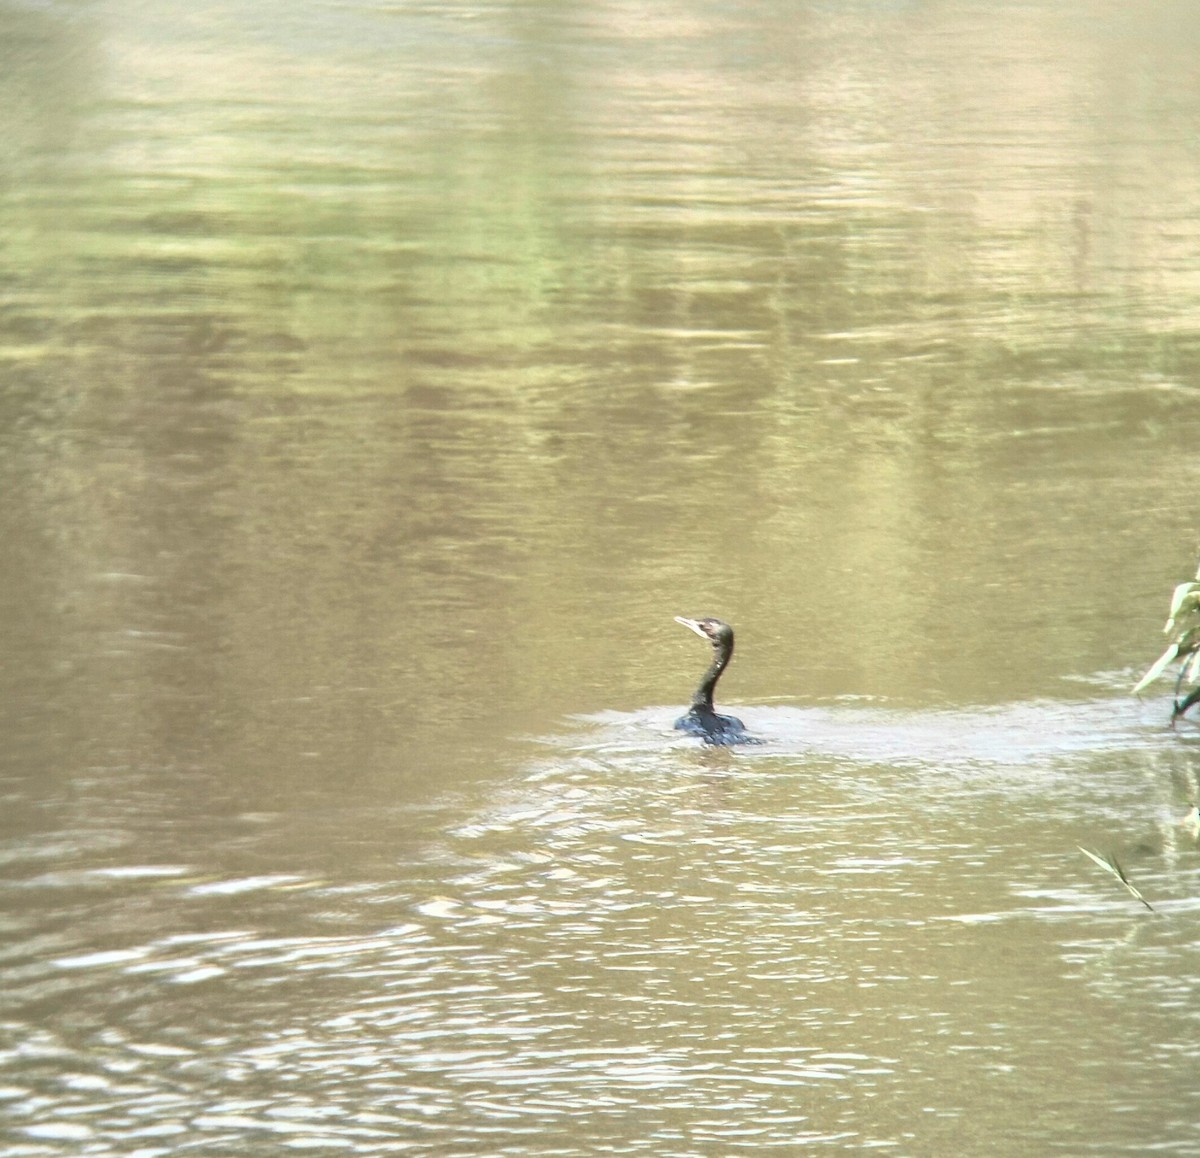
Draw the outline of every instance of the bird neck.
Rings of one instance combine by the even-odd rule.
[[[715,687],[722,673],[728,665],[732,655],[733,647],[731,642],[728,646],[714,648],[714,658],[692,697],[692,706],[713,711],[713,697]]]

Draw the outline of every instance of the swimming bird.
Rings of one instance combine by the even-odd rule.
[[[713,648],[713,660],[694,693],[689,710],[675,722],[675,728],[699,736],[708,744],[723,745],[759,742],[746,733],[742,721],[734,717],[717,713],[714,709],[713,698],[714,689],[721,675],[730,662],[734,648],[734,632],[729,624],[711,617],[692,619],[676,616],[674,620],[710,642]]]

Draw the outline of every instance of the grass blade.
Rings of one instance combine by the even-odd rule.
[[[1146,673],[1133,689],[1133,694],[1137,694],[1159,677],[1162,673],[1179,654],[1179,644],[1172,642]]]
[[[1145,906],[1150,912],[1157,912],[1153,907],[1130,881],[1114,856],[1102,856],[1081,846],[1077,846],[1080,851],[1108,873],[1113,876],[1129,891],[1131,895]]]

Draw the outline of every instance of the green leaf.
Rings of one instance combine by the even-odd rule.
[[[1180,643],[1171,643],[1155,662],[1133,689],[1133,693],[1137,694],[1159,677],[1172,662],[1176,659],[1180,652]]]
[[[1164,627],[1164,633],[1170,635],[1177,627],[1179,620],[1185,616],[1194,615],[1200,610],[1200,583],[1180,584],[1175,590],[1168,619]]]
[[[1114,855],[1102,856],[1081,846],[1076,846],[1080,851],[1108,873],[1117,879],[1129,892],[1133,897],[1139,901],[1151,912],[1156,912],[1153,907],[1130,881]]]
[[[1170,618],[1176,616],[1185,598],[1200,588],[1200,582],[1190,581],[1178,585],[1174,588],[1169,613]]]
[[[1178,634],[1175,641],[1181,657],[1185,657],[1200,648],[1200,625],[1195,625]]]

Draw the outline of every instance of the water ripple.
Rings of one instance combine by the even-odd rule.
[[[1125,1075],[1134,1083],[1195,1058],[1186,978],[1200,965],[1184,919],[1199,866],[1171,821],[1173,779],[1158,766],[1161,732],[1142,727],[1136,712],[1040,703],[981,713],[767,708],[757,717],[772,742],[742,755],[660,742],[648,714],[603,717],[545,746],[538,764],[464,809],[432,848],[396,865],[395,880],[323,880],[281,870],[213,876],[175,863],[70,868],[8,883],[7,896],[61,897],[66,908],[54,934],[14,932],[3,957],[6,1020],[0,1026],[0,1084],[13,1154],[169,1154],[183,1147],[236,1155],[272,1149],[561,1153],[582,1135],[609,1149],[652,1154],[862,1142],[857,1103],[898,1087],[935,1105],[941,1070],[922,1064],[925,1050],[949,1051],[976,1081],[1008,1080],[1030,1051],[1076,1056],[1077,1037],[1037,1023],[1047,1001],[1099,1003],[1117,1040],[1139,1038],[1149,1017],[1165,1049]],[[1164,853],[1125,851],[1127,867],[1173,918],[1145,919],[1073,846],[1119,838],[1140,807],[1146,840]],[[1144,808],[1148,777],[1172,798]]]

